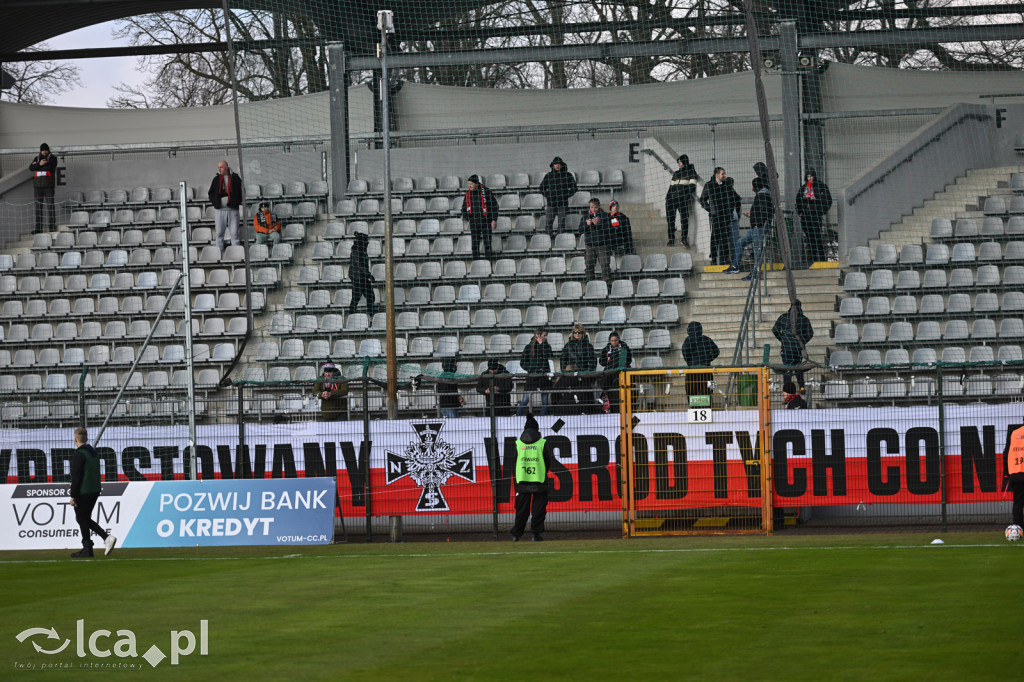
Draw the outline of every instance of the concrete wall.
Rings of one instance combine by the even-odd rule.
[[[852,246],[865,244],[892,224],[897,223],[917,206],[970,169],[995,165],[994,144],[994,111],[990,106],[962,104],[948,108],[945,113],[924,126],[903,146],[860,174],[847,187],[839,189],[835,197],[841,221],[840,240],[840,255],[844,258]]]

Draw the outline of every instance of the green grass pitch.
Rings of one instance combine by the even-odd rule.
[[[109,558],[72,562],[65,552],[0,553],[0,678],[68,679],[77,673],[24,671],[15,665],[140,663],[147,678],[187,679],[476,680],[967,680],[1016,678],[1022,664],[1016,638],[1023,624],[1020,584],[1024,543],[1007,543],[999,532],[986,533],[674,538],[548,542],[357,544],[304,548],[119,550]],[[61,639],[74,637],[77,619],[84,619],[84,632],[132,630],[141,656],[153,644],[168,654],[171,630],[199,632],[200,619],[209,621],[208,654],[183,656],[175,667],[166,659],[154,668],[140,658],[78,658],[73,644],[52,657],[33,650],[33,641],[47,648],[61,640],[35,636],[19,642],[15,635],[30,627],[55,628]],[[111,649],[118,636],[96,641]]]

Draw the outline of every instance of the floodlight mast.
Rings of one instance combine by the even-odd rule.
[[[381,84],[379,89],[382,105],[382,131],[384,159],[385,290],[387,384],[387,413],[389,419],[397,419],[397,379],[393,269],[394,265],[392,216],[391,207],[390,113],[389,108],[390,88],[387,67],[387,48],[388,34],[394,34],[393,11],[380,9],[377,13],[377,25],[381,33],[380,42],[378,46],[381,72]]]

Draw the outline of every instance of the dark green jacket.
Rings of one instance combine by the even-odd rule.
[[[88,443],[78,448],[71,461],[71,482],[70,495],[74,497],[91,494],[99,494],[101,490],[100,467],[100,460],[97,452],[93,446]]]

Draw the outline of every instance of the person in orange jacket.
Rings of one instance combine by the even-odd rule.
[[[279,220],[275,214],[271,211],[270,206],[267,202],[261,202],[253,220],[253,225],[256,236],[256,243],[263,244],[268,243],[272,246],[280,242],[281,238],[281,225]]]
[[[1024,527],[1024,426],[1016,429],[1008,435],[1007,441],[1004,447],[1004,475],[1002,491],[1011,491],[1013,495],[1012,514],[1013,524]]]

